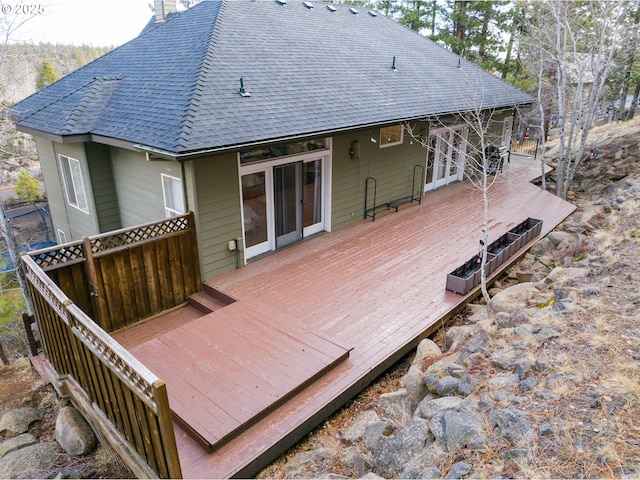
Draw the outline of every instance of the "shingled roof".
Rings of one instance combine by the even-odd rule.
[[[13,109],[19,128],[59,136],[91,134],[127,142],[177,155],[341,131],[481,108],[499,108],[532,102],[528,95],[381,14],[343,6],[288,0],[205,1],[152,27],[133,40],[18,103]],[[248,95],[240,95],[241,78]]]

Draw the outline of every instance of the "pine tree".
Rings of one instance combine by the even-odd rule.
[[[36,87],[38,91],[53,83],[59,79],[59,76],[56,71],[53,65],[49,61],[45,60],[42,63],[38,71],[38,74],[36,82]]]

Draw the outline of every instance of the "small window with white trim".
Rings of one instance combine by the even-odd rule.
[[[68,204],[88,214],[89,210],[88,203],[81,170],[80,161],[63,155],[59,155],[59,158],[65,191]]]
[[[380,128],[380,148],[382,148],[402,144],[403,142],[403,131],[404,133],[403,125],[400,124],[391,126]]]
[[[175,177],[164,174],[161,174],[162,178],[163,193],[166,219],[169,218],[181,215],[185,213],[185,208],[184,199],[182,191],[182,182],[180,178]]]
[[[63,230],[59,229],[57,230],[58,236],[58,244],[62,245],[63,244],[67,243],[67,238],[66,234]]]

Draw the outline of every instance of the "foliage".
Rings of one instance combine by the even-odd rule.
[[[40,183],[26,168],[22,167],[18,174],[15,188],[15,192],[18,198],[23,201],[37,201],[40,197],[39,193]]]
[[[38,70],[38,73],[36,81],[36,89],[40,90],[58,80],[59,76],[51,62],[47,60],[43,61]]]

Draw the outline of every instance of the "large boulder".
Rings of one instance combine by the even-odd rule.
[[[5,413],[0,420],[0,435],[7,437],[13,437],[27,432],[31,424],[41,419],[40,415],[36,409],[32,408],[21,408],[19,409],[11,410]]]
[[[37,443],[37,439],[33,435],[29,433],[25,433],[8,439],[0,444],[0,458],[12,452],[32,445]]]
[[[367,427],[372,424],[380,422],[380,419],[377,413],[372,410],[368,410],[360,413],[342,434],[342,438],[345,442],[350,443],[357,441],[361,439]]]
[[[502,312],[513,313],[530,297],[538,291],[534,283],[520,283],[514,285],[499,292],[488,302],[492,310],[496,313]]]
[[[476,444],[480,438],[485,439],[484,443],[486,443],[486,437],[483,432],[483,420],[480,415],[472,411],[461,411],[452,409],[439,412],[430,419],[429,424],[429,428],[435,437],[435,441],[441,444],[447,451],[452,452],[459,449],[464,448],[473,440]]]
[[[441,351],[437,344],[428,338],[423,340],[419,343],[413,360],[412,365],[418,367],[421,371],[425,360],[429,358],[438,357],[442,355]]]
[[[385,478],[390,478],[395,477],[418,455],[433,442],[433,437],[429,431],[428,422],[419,418],[413,420],[403,429],[393,437],[381,437],[375,446],[372,453],[372,458],[376,473]]]
[[[76,456],[82,456],[92,452],[97,443],[96,437],[90,426],[78,410],[70,406],[68,406],[61,409],[56,420],[55,435],[58,442],[68,454]]]
[[[43,474],[49,473],[52,465],[57,461],[60,454],[57,450],[55,442],[41,442],[9,453],[0,459],[0,478],[43,478]]]

